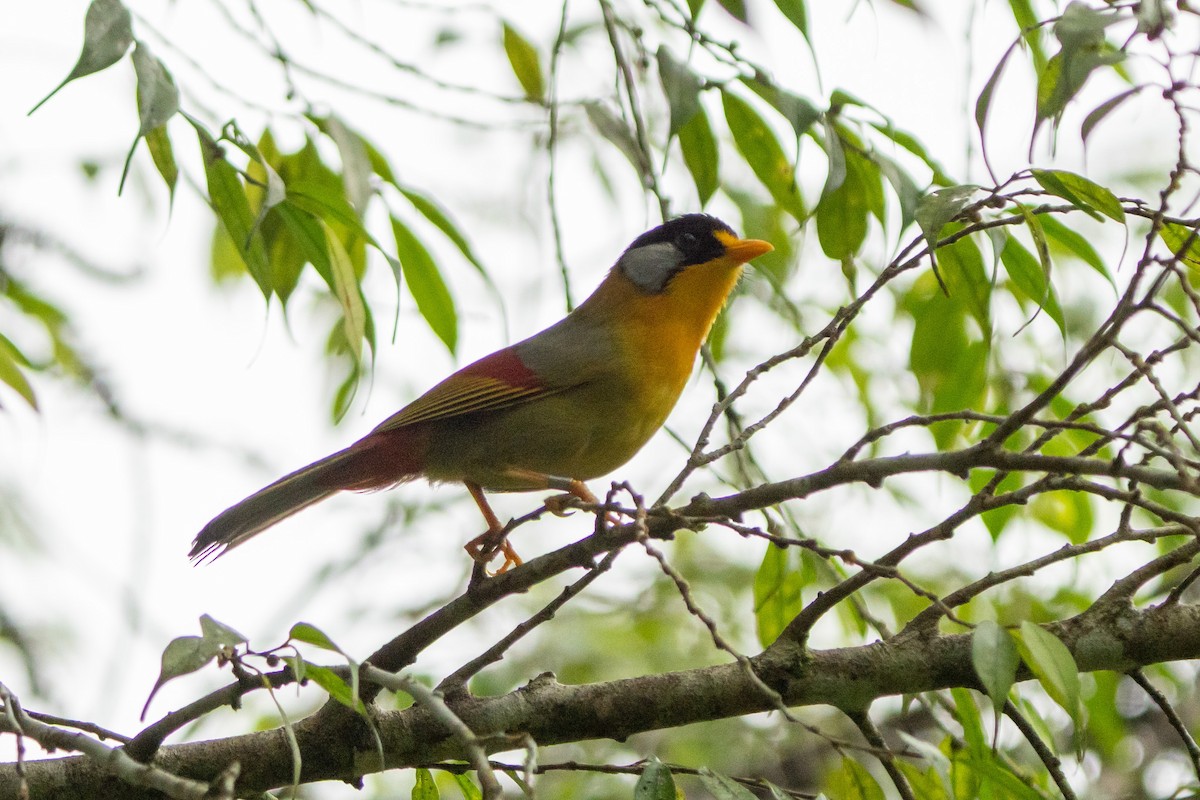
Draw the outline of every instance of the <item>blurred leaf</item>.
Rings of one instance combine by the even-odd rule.
[[[305,622],[297,622],[289,630],[288,639],[302,642],[330,651],[345,655],[344,651],[337,645],[325,633],[315,626]]]
[[[349,255],[333,230],[322,219],[321,224],[324,229],[328,257],[333,279],[333,287],[335,295],[342,309],[346,341],[355,360],[360,360],[362,355],[362,345],[366,332],[366,313],[354,266]]]
[[[805,39],[809,41],[809,35],[807,11],[805,0],[775,0],[775,5],[783,14],[797,29]]]
[[[1022,39],[1029,48],[1034,62],[1035,71],[1040,74],[1048,60],[1042,42],[1041,28],[1039,18],[1033,8],[1031,0],[1009,0],[1010,9],[1016,22],[1022,33]]]
[[[840,800],[885,800],[886,796],[882,788],[872,775],[861,763],[849,757],[842,757],[841,768],[832,774],[828,782],[830,797]]]
[[[634,789],[633,800],[676,800],[676,786],[669,768],[657,759],[652,757],[646,761]]]
[[[685,164],[696,186],[700,208],[706,206],[719,185],[718,145],[706,113],[702,107],[678,133],[679,143]]]
[[[76,63],[66,78],[30,110],[29,115],[35,111],[69,82],[102,70],[114,64],[122,58],[133,43],[130,12],[120,0],[93,0],[86,13],[85,20],[84,43]]]
[[[221,646],[231,647],[248,642],[248,638],[236,630],[216,620],[208,614],[204,614],[199,619],[203,639]]]
[[[482,800],[482,794],[469,775],[462,773],[451,773],[452,777],[458,785],[462,793],[465,800]]]
[[[1179,259],[1193,269],[1200,269],[1200,233],[1195,229],[1171,222],[1165,222],[1159,230],[1159,236],[1167,245],[1173,256]]]
[[[700,769],[699,776],[705,787],[715,800],[757,800],[753,794],[746,788],[726,775],[715,772],[705,767]]]
[[[1077,174],[1063,170],[1048,170],[1032,169],[1031,173],[1037,182],[1047,191],[1066,200],[1095,219],[1102,220],[1102,214],[1124,225],[1125,214],[1120,202],[1111,191]]]
[[[402,267],[404,278],[420,312],[434,332],[452,354],[456,352],[457,340],[457,313],[453,299],[441,275],[437,265],[424,245],[409,228],[393,215],[391,222],[396,245],[398,259]]]
[[[449,216],[434,200],[410,188],[401,187],[400,191],[404,196],[422,216],[440,230],[455,246],[459,251],[490,284],[491,279],[481,261],[475,254],[469,242]]]
[[[755,616],[759,642],[764,647],[770,646],[803,607],[802,591],[804,582],[797,548],[786,548],[768,545],[762,561],[756,573],[753,587]]]
[[[901,224],[896,234],[902,233],[916,220],[916,210],[922,198],[922,192],[910,175],[894,161],[876,151],[871,151],[867,156],[876,166],[879,172],[892,187],[901,209]]]
[[[322,128],[334,141],[340,154],[342,165],[342,179],[345,189],[345,195],[350,204],[361,217],[373,192],[370,177],[375,171],[362,138],[335,115],[331,114],[321,121]]]
[[[972,634],[972,664],[987,694],[991,699],[997,715],[1001,714],[1009,693],[1015,681],[1020,659],[1015,641],[1008,631],[992,620],[984,620],[978,624]]]
[[[1081,492],[1064,490],[1041,493],[1030,502],[1030,510],[1033,518],[1065,536],[1073,544],[1080,544],[1088,540],[1094,527],[1094,514],[1089,496]]]
[[[1086,237],[1064,224],[1054,214],[1044,214],[1037,217],[1041,226],[1048,239],[1061,246],[1086,263],[1104,278],[1115,289],[1115,280],[1101,257],[1093,247]]]
[[[946,173],[942,166],[929,152],[922,142],[909,132],[897,128],[889,122],[885,124],[872,122],[871,127],[890,140],[922,161],[932,171],[932,184],[942,187],[951,188],[956,184]]]
[[[670,119],[668,136],[675,136],[701,109],[699,94],[704,85],[704,80],[693,72],[686,64],[677,60],[664,44],[657,50],[657,60],[661,84],[669,106]]]
[[[503,25],[503,46],[511,67],[527,98],[532,101],[541,102],[545,95],[545,85],[539,55],[535,47],[506,21]]]
[[[845,176],[832,191],[828,185],[816,208],[816,216],[818,239],[825,254],[834,260],[844,260],[856,254],[865,240],[868,229],[868,215],[873,212],[882,213],[883,197],[879,171],[869,161],[853,151],[846,151],[843,158]]]
[[[139,135],[143,136],[165,124],[179,109],[179,92],[170,73],[159,59],[152,54],[145,43],[138,41],[134,49],[132,59],[137,80],[137,96],[139,115]]]
[[[223,649],[220,643],[207,637],[183,636],[171,640],[162,653],[160,673],[144,705],[140,718],[144,720],[150,704],[160,688],[171,679],[197,671],[205,666],[217,657]]]
[[[972,184],[964,184],[932,191],[921,199],[915,211],[915,219],[924,234],[925,239],[931,250],[935,248],[944,227],[970,205],[979,187]]]
[[[1001,262],[1010,278],[1022,294],[1047,313],[1056,324],[1065,337],[1066,332],[1064,315],[1053,287],[1050,283],[1043,267],[1035,257],[1013,236],[1006,236],[1004,245],[1000,253]]]
[[[1039,74],[1037,93],[1037,119],[1034,133],[1044,120],[1058,118],[1067,105],[1077,94],[1093,71],[1099,67],[1116,64],[1123,60],[1125,54],[1105,40],[1104,35],[1106,27],[1120,21],[1120,17],[1093,9],[1081,2],[1071,2],[1052,28],[1061,45],[1060,51],[1051,57]]]
[[[965,302],[970,312],[986,338],[991,332],[990,310],[992,285],[978,246],[972,237],[964,237],[938,250],[946,287],[951,296]]]
[[[440,793],[434,781],[429,769],[423,767],[416,770],[414,786],[411,795],[412,800],[439,800]]]
[[[733,17],[744,24],[748,24],[747,9],[744,0],[717,0],[719,5],[729,13]]]
[[[985,162],[987,161],[987,145],[986,124],[995,90],[1001,76],[1009,58],[1016,49],[1015,41],[1005,52],[994,68],[975,102],[974,116],[982,145]]]
[[[807,216],[795,180],[793,166],[784,153],[776,137],[767,124],[747,102],[728,92],[723,92],[722,97],[725,116],[737,148],[760,181],[767,189],[777,204],[793,215],[798,221],[803,222]]]
[[[1083,727],[1079,674],[1074,658],[1064,643],[1053,634],[1041,627],[1027,620],[1021,623],[1018,644],[1022,658],[1051,698],[1067,712],[1078,730]]]
[[[638,174],[639,181],[644,181],[646,176],[650,174],[651,168],[646,155],[638,144],[628,125],[605,104],[598,102],[588,102],[583,105],[589,120],[599,133],[619,150],[628,160]]]
[[[965,689],[956,687],[950,691],[954,701],[955,717],[962,728],[963,736],[968,752],[974,755],[978,755],[988,753],[990,749],[987,744],[979,709],[975,702],[971,692]]]
[[[332,699],[364,716],[368,713],[365,705],[348,682],[331,669],[305,661],[303,665],[303,672],[305,679],[314,682],[327,692]],[[295,659],[287,657],[289,663],[301,659]]]
[[[146,143],[154,165],[166,184],[169,191],[169,206],[173,205],[173,200],[179,173],[172,146],[165,124],[148,132],[145,136]]]
[[[12,343],[0,333],[0,381],[16,391],[34,411],[38,409],[37,397],[22,370],[23,367],[28,367],[28,361]]]
[[[189,117],[197,133],[205,168],[209,198],[215,213],[228,234],[239,256],[265,297],[269,297],[271,292],[269,266],[263,239],[254,232],[254,218],[251,213],[247,197],[236,169],[225,158],[224,151],[204,128]]]
[[[122,192],[133,154],[140,139],[161,128],[179,109],[179,93],[170,74],[160,60],[151,53],[147,45],[139,41],[134,48],[132,59],[137,79],[137,102],[139,113],[139,130],[127,154],[119,183],[118,194]],[[173,179],[168,182],[173,195],[174,183]],[[175,167],[172,159],[171,168]]]
[[[743,76],[742,81],[745,85],[777,111],[793,128],[797,141],[822,117],[822,112],[810,101],[766,81],[764,76]]]
[[[1081,124],[1081,139],[1085,145],[1096,126],[1110,113],[1120,106],[1123,102],[1147,87],[1143,85],[1131,88],[1111,98],[1098,106],[1089,113]]]

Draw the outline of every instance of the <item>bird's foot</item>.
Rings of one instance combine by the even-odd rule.
[[[471,558],[484,567],[499,554],[503,554],[505,560],[497,571],[487,573],[491,576],[502,574],[512,567],[520,566],[524,561],[507,540],[508,531],[502,528],[497,530],[489,530],[467,543],[464,548]]]

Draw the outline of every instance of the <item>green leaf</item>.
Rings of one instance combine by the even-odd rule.
[[[1044,214],[1038,216],[1041,227],[1048,238],[1064,248],[1086,263],[1103,277],[1111,285],[1115,288],[1115,280],[1101,257],[1086,237],[1065,225],[1054,214]]]
[[[992,285],[978,246],[971,237],[965,237],[939,249],[939,258],[947,291],[960,302],[964,302],[985,336],[989,335],[991,330],[990,311]]]
[[[802,591],[804,583],[799,551],[795,548],[786,548],[768,545],[762,561],[756,573],[753,587],[755,620],[760,644],[765,648],[775,641],[786,626],[803,607]]]
[[[271,290],[270,272],[265,246],[261,237],[254,231],[254,217],[251,212],[246,194],[236,169],[225,159],[224,151],[204,128],[189,117],[197,133],[205,168],[209,198],[215,213],[231,239],[239,256],[265,297],[269,297]]]
[[[342,309],[344,330],[347,343],[356,362],[362,357],[362,345],[366,332],[366,310],[354,265],[348,253],[335,233],[323,219],[321,223],[324,230],[328,257],[333,279],[333,290]]]
[[[1094,526],[1094,512],[1088,495],[1080,492],[1064,490],[1041,493],[1030,504],[1030,512],[1033,518],[1065,536],[1073,544],[1081,544],[1089,539]]]
[[[331,669],[305,661],[303,665],[303,673],[306,680],[310,680],[318,685],[323,689],[336,701],[362,715],[368,713],[365,705],[359,697],[353,687],[344,679]],[[297,659],[286,657],[289,664]]]
[[[338,149],[342,164],[342,179],[347,200],[360,216],[364,213],[367,203],[372,195],[371,176],[375,171],[362,138],[334,114],[324,118],[322,129],[332,138]]]
[[[32,114],[64,86],[71,81],[100,71],[114,64],[122,58],[134,42],[130,12],[120,0],[93,0],[86,13],[85,20],[84,43],[76,63],[66,78],[27,113]]]
[[[539,55],[535,47],[506,21],[503,25],[503,46],[511,67],[524,92],[527,99],[538,102],[543,100],[545,93],[545,85]]]
[[[605,104],[598,102],[586,102],[584,106],[588,119],[600,134],[624,155],[637,172],[640,181],[650,174],[651,168],[646,155],[623,119],[616,114]]]
[[[1123,224],[1125,220],[1125,213],[1118,198],[1109,190],[1077,174],[1063,170],[1048,170],[1032,169],[1031,173],[1037,182],[1047,191],[1071,203],[1097,220],[1102,220],[1101,214]]]
[[[1081,139],[1085,145],[1087,140],[1097,125],[1110,113],[1120,106],[1123,102],[1138,93],[1147,86],[1139,85],[1122,92],[1099,105],[1089,113],[1081,124]]]
[[[216,620],[208,614],[204,614],[199,619],[200,626],[203,638],[208,641],[224,647],[234,647],[248,642],[248,638],[234,629]]]
[[[457,313],[453,299],[441,275],[436,263],[424,245],[409,228],[393,215],[391,222],[396,245],[397,257],[402,267],[404,278],[420,312],[434,332],[452,353],[456,352],[457,340]]]
[[[689,171],[697,190],[700,208],[704,207],[718,188],[719,179],[718,145],[706,113],[702,107],[678,133],[678,138],[685,165]]]
[[[463,796],[464,800],[482,800],[482,794],[480,790],[471,779],[469,775],[461,773],[451,773],[452,777],[458,785]]]
[[[742,76],[741,82],[778,112],[793,128],[797,141],[822,117],[822,112],[810,101],[776,86],[761,75]]]
[[[807,215],[796,184],[793,165],[788,159],[773,132],[764,120],[747,102],[728,92],[722,92],[722,99],[725,116],[737,148],[760,181],[767,189],[777,204],[801,222],[805,221]]]
[[[1062,45],[1060,51],[1051,58],[1039,73],[1037,92],[1037,120],[1035,129],[1045,120],[1058,117],[1083,86],[1092,72],[1098,67],[1116,64],[1124,59],[1123,52],[1105,40],[1104,33],[1108,26],[1120,21],[1121,16],[1096,10],[1079,1],[1068,5],[1053,27],[1054,33]]]
[[[1016,643],[1010,633],[994,621],[984,620],[978,624],[972,634],[972,664],[986,692],[991,699],[998,715],[1004,706],[1015,679],[1020,660]]]
[[[1042,42],[1042,37],[1038,14],[1034,11],[1031,0],[1009,0],[1010,9],[1017,24],[1021,29],[1023,39],[1030,50],[1036,72],[1041,73],[1048,61]]]
[[[166,126],[164,125],[148,132],[145,136],[145,140],[154,165],[166,184],[169,191],[169,205],[173,205],[173,199],[178,179],[179,172]]]
[[[999,257],[1008,275],[1020,292],[1046,312],[1056,324],[1065,337],[1066,332],[1064,315],[1052,285],[1049,281],[1045,268],[1022,243],[1012,236],[1007,236]]]
[[[1048,695],[1068,713],[1078,730],[1082,725],[1079,671],[1071,652],[1058,637],[1041,627],[1028,621],[1023,621],[1020,627],[1020,636],[1018,642],[1021,657],[1042,685]]]
[[[987,147],[986,124],[995,90],[1001,76],[1009,58],[1016,49],[1017,44],[1015,41],[1006,51],[993,70],[976,101],[974,112],[974,116],[981,140],[985,162],[987,158]]]
[[[718,0],[718,4],[733,17],[740,22],[744,24],[748,24],[748,19],[746,6],[744,0]]]
[[[989,749],[983,727],[980,712],[974,700],[972,693],[962,688],[953,688],[951,692],[955,707],[955,717],[962,727],[964,740],[970,753],[977,756],[988,753]]]
[[[972,184],[963,184],[933,191],[922,198],[915,211],[915,219],[924,234],[925,239],[931,250],[935,248],[943,227],[970,205],[979,187]]]
[[[1173,256],[1186,264],[1193,269],[1200,269],[1200,233],[1195,229],[1171,222],[1165,222],[1159,230],[1159,236],[1167,245]]]
[[[134,49],[132,59],[137,80],[137,98],[139,114],[139,136],[145,136],[151,131],[165,124],[179,109],[179,92],[170,73],[159,59],[155,57],[145,43],[138,41]]]
[[[411,795],[412,800],[439,800],[440,794],[429,769],[423,767],[416,770],[414,786]]]
[[[704,80],[693,72],[686,64],[677,60],[664,44],[657,50],[657,60],[662,87],[668,102],[670,120],[668,137],[676,135],[701,109],[699,94],[704,86]]]
[[[856,254],[865,240],[868,230],[868,215],[873,211],[881,211],[883,202],[879,171],[867,160],[853,151],[845,151],[842,157],[843,176],[835,188],[829,189],[829,182],[816,208],[816,216],[818,239],[825,254],[834,260],[845,260]]]
[[[490,281],[487,271],[466,238],[449,216],[434,200],[410,188],[400,186],[400,191],[404,196],[422,216],[440,230],[455,246],[459,251],[476,269],[479,273]]]
[[[809,40],[809,35],[807,9],[804,0],[775,0],[775,5],[796,28],[806,40]]]
[[[17,392],[34,411],[38,409],[37,399],[33,389],[22,370],[22,366],[27,366],[28,362],[16,347],[4,336],[0,334],[0,381],[7,385]]]
[[[634,789],[633,800],[676,800],[676,786],[669,768],[656,758],[651,757],[645,764]]]
[[[700,769],[699,776],[705,787],[715,800],[757,800],[749,790],[726,775],[715,772],[705,767]]]
[[[829,787],[830,796],[842,800],[885,800],[885,795],[882,788],[866,768],[856,760],[845,756],[841,763],[841,769],[835,772],[830,776]]]
[[[298,622],[293,625],[288,634],[288,639],[302,642],[330,651],[345,655],[344,651],[331,640],[325,633],[315,626],[304,622]]]
[[[171,640],[162,653],[160,673],[152,689],[142,710],[141,717],[144,720],[150,704],[159,689],[171,679],[197,671],[213,660],[222,650],[222,645],[206,637],[184,636]]]

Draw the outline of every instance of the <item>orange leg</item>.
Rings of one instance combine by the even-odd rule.
[[[475,561],[485,564],[493,558],[497,552],[502,553],[506,559],[496,574],[500,574],[515,566],[519,566],[524,562],[508,542],[504,528],[487,501],[481,486],[472,482],[465,482],[466,487],[479,508],[489,528],[484,533],[467,543],[464,548]]]

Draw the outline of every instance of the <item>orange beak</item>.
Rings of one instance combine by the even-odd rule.
[[[774,250],[773,245],[766,241],[753,239],[720,238],[725,247],[726,256],[737,263],[745,263]]]

